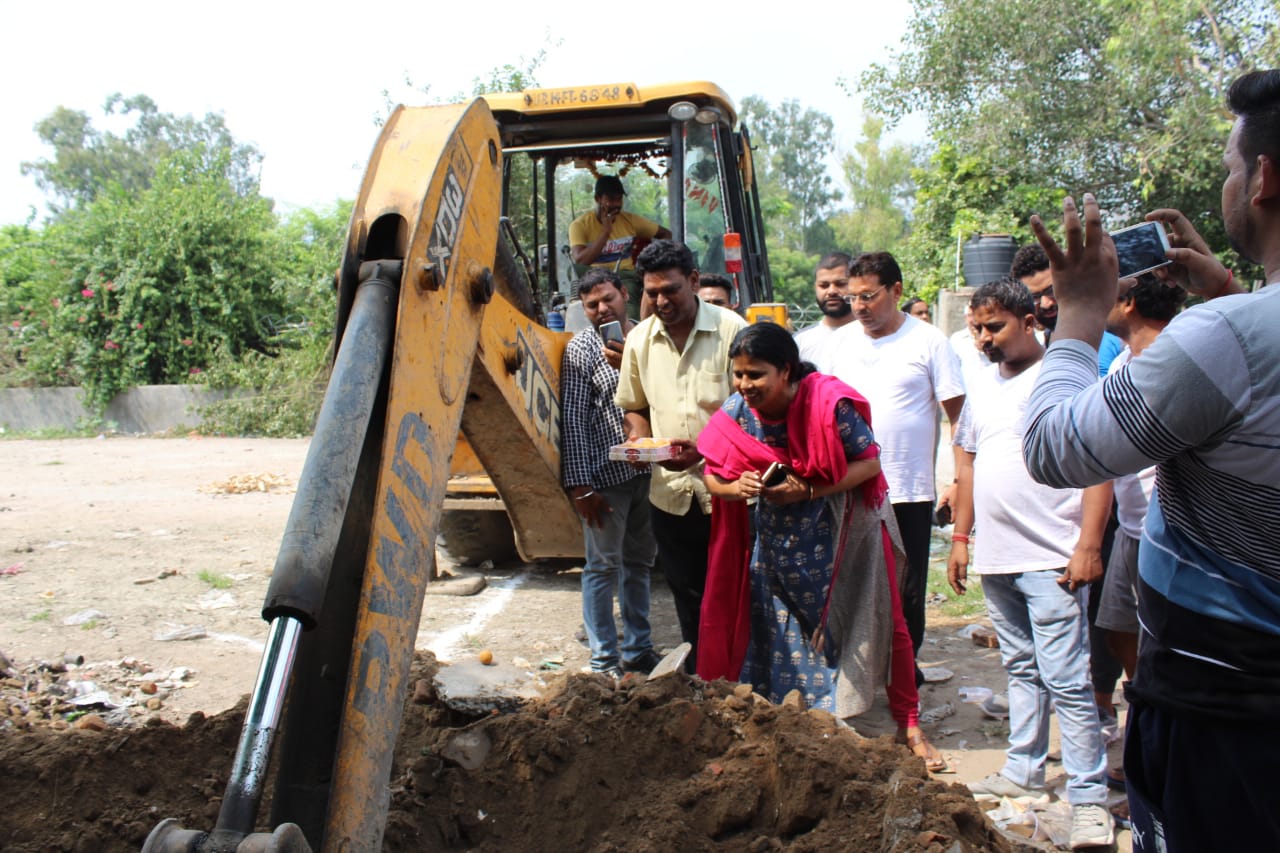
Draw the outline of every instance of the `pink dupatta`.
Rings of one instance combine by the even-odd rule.
[[[716,413],[698,437],[698,449],[706,460],[705,472],[733,480],[750,470],[762,471],[774,460],[787,465],[803,479],[821,484],[835,483],[847,474],[848,464],[835,416],[838,400],[848,399],[870,427],[870,405],[851,387],[832,376],[816,373],[802,379],[787,412],[788,446],[785,450],[768,445],[748,434],[722,409]],[[752,550],[748,510],[744,501],[729,501],[713,497],[707,580],[701,609],[696,670],[703,679],[725,678],[738,679],[750,640],[750,597],[748,568]],[[888,490],[882,474],[862,485],[863,498],[868,507],[879,507]],[[878,455],[879,446],[871,445],[858,459]]]

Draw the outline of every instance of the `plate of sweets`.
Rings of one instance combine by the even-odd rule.
[[[608,458],[611,460],[633,462],[658,462],[676,458],[679,454],[679,448],[668,439],[645,437],[609,447]]]

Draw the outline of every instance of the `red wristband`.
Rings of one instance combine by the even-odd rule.
[[[960,534],[953,534],[950,540],[954,543],[963,543],[968,544],[970,540],[969,536]]]
[[[1210,300],[1218,298],[1225,294],[1225,293],[1232,284],[1234,277],[1233,270],[1228,269],[1228,278],[1224,284],[1215,295],[1209,298]]]

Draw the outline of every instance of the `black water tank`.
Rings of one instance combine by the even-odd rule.
[[[1019,247],[1013,236],[1003,234],[982,234],[972,238],[963,245],[963,275],[966,286],[975,287],[1008,275],[1013,257]]]

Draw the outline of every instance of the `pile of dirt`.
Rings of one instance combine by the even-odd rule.
[[[618,685],[601,675],[568,675],[546,696],[510,713],[468,718],[447,707],[429,687],[437,665],[428,653],[415,661],[411,694],[397,748],[384,850],[462,849],[483,851],[794,850],[976,851],[1009,849],[963,787],[930,780],[920,760],[887,738],[865,740],[822,712],[770,704],[741,686],[674,675],[652,680],[630,677]],[[172,816],[189,828],[212,828],[239,732],[244,706],[208,719],[197,713],[181,728],[156,720],[130,728],[60,730],[19,717],[0,720],[0,835],[7,851],[134,851],[159,819]]]
[[[179,817],[185,826],[213,828],[244,712],[243,706],[210,719],[197,712],[180,728],[155,719],[137,728],[73,728],[63,731],[43,724],[1,724],[0,751],[0,849],[22,853],[41,851],[75,851],[79,853],[138,850],[155,824],[165,817]]]

